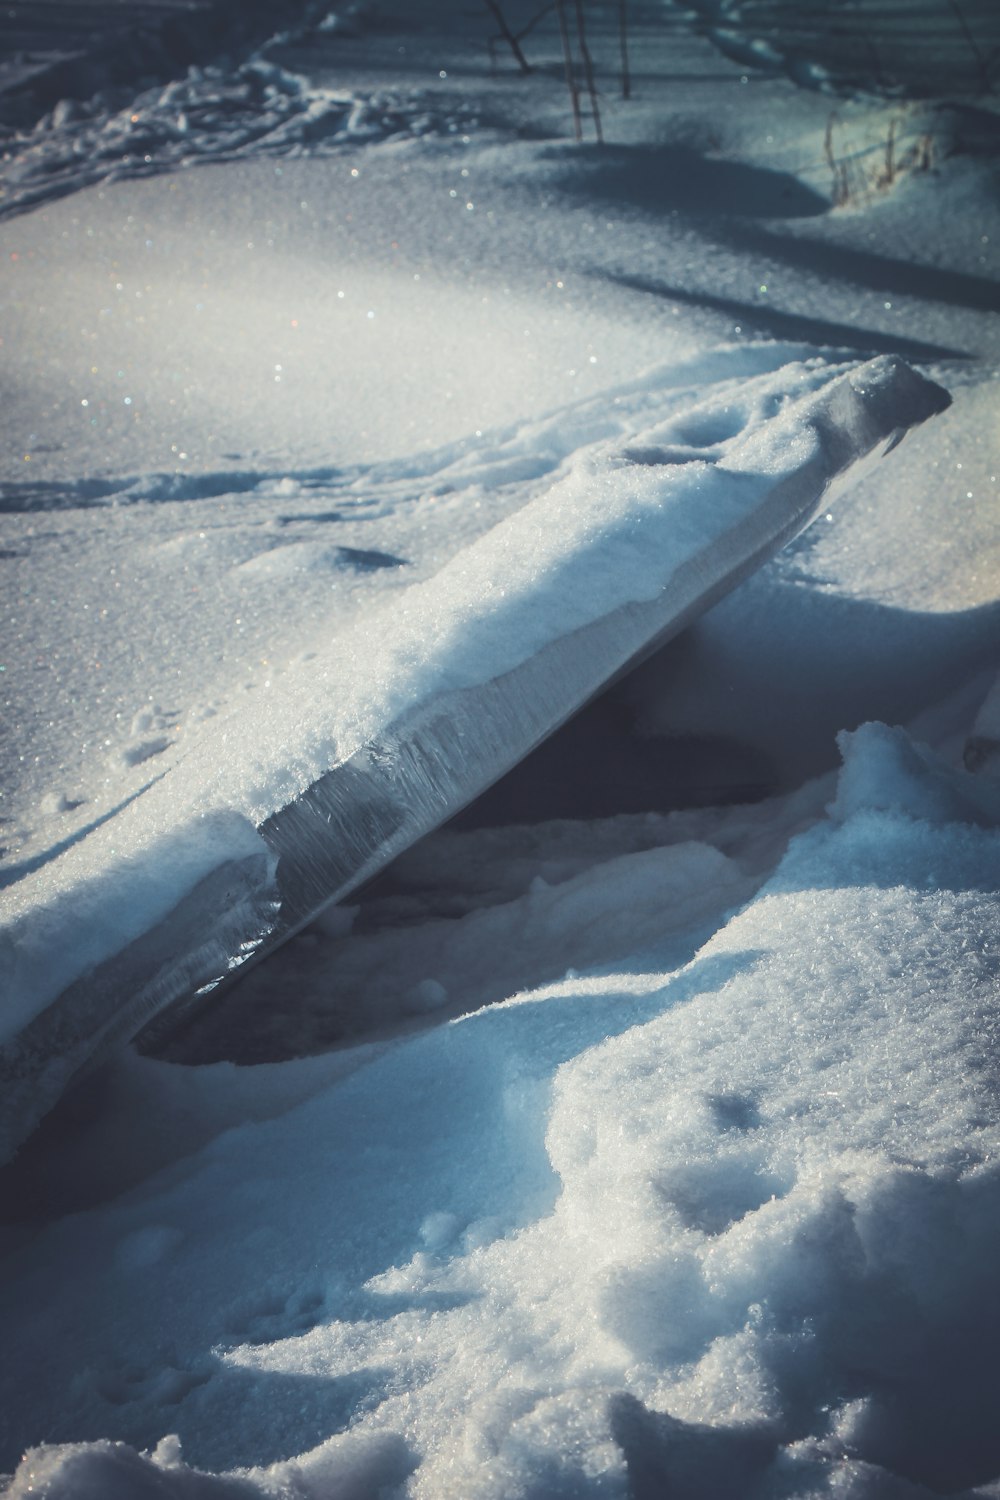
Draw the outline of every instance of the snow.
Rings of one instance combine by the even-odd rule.
[[[145,942],[157,923],[176,994],[198,987],[274,917],[273,859],[256,828],[323,771],[424,702],[469,692],[482,756],[507,743],[483,713],[483,684],[656,595],[668,571],[775,491],[805,500],[805,475],[829,478],[830,402],[896,388],[902,356],[949,391],[953,401],[858,475],[801,536],[737,588],[564,727],[513,776],[197,1009],[170,1018],[78,1080],[0,1174],[0,1488],[11,1496],[703,1497],[761,1500],[1000,1495],[996,1408],[998,830],[996,108],[982,76],[994,46],[992,7],[854,8],[848,38],[782,0],[632,7],[633,100],[616,99],[616,7],[588,5],[607,145],[574,147],[552,18],[525,37],[532,75],[486,50],[490,18],[430,1],[396,17],[363,5],[293,16],[281,38],[198,58],[195,70],[39,109],[4,140],[5,386],[2,471],[4,1036],[30,1038],[47,998],[97,973],[96,999],[38,1077],[13,1069],[4,1108],[37,1113],[116,1023],[100,994],[124,945],[141,1010]],[[559,654],[553,697],[583,679],[608,675],[593,647]]]
[[[693,1494],[753,1480],[756,1493],[819,1493],[866,1465],[956,1488],[995,1460],[988,1371],[998,1315],[992,1270],[998,1120],[989,1038],[996,1023],[994,902],[1000,869],[995,831],[953,819],[978,782],[916,749],[903,733],[870,730],[851,738],[833,812],[795,839],[755,899],[689,958],[692,911],[676,910],[677,934],[663,928],[672,903],[655,866],[719,901],[720,855],[691,843],[599,865],[590,886],[606,913],[632,913],[627,965],[537,988],[384,1050],[275,1120],[236,1126],[133,1196],[54,1224],[10,1261],[7,1420],[32,1422],[55,1439],[108,1429],[142,1447],[166,1403],[182,1418],[189,1461],[216,1469],[254,1462],[260,1491],[314,1494],[309,1464],[335,1463],[340,1438],[301,1467],[290,1455],[312,1444],[334,1412],[359,1403],[350,1438],[370,1438],[363,1481],[376,1490],[390,1454],[420,1456],[415,1494],[627,1493],[627,1473],[692,1471]],[[572,881],[532,895],[547,906],[547,940],[595,959],[579,946]],[[109,1494],[116,1479],[108,1450],[86,1449]],[[226,1093],[225,1064],[199,1085],[205,1098]],[[63,1454],[65,1493],[75,1493],[71,1454]],[[47,1348],[36,1362],[21,1339]]]

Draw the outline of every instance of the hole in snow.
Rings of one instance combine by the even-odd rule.
[[[452,826],[467,829],[564,819],[581,819],[760,801],[776,789],[776,778],[765,756],[745,745],[717,736],[652,737],[639,734],[633,709],[614,688],[584,709],[458,815]]]
[[[761,1121],[758,1104],[752,1097],[734,1093],[714,1095],[708,1101],[716,1122],[721,1131],[749,1131],[760,1127]]]
[[[673,1170],[658,1179],[656,1186],[661,1197],[672,1206],[686,1227],[710,1236],[718,1236],[772,1200],[784,1197],[793,1184],[787,1176],[779,1174],[752,1156],[741,1155],[707,1158]]]

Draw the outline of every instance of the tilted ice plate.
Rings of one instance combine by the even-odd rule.
[[[411,589],[380,623],[382,638],[361,635],[343,644],[351,671],[339,686],[334,672],[326,711],[296,721],[293,683],[284,691],[288,713],[263,726],[226,720],[184,765],[176,767],[90,838],[106,848],[109,876],[76,849],[55,892],[50,879],[33,904],[30,888],[0,945],[9,1009],[0,1047],[0,1161],[13,1152],[81,1067],[167,1010],[209,996],[250,961],[271,952],[328,904],[345,896],[418,838],[446,820],[519,761],[608,683],[706,610],[808,525],[836,488],[949,401],[945,392],[890,356],[854,368],[780,410],[715,462],[677,463],[676,455],[606,449],[460,553],[432,579]],[[245,759],[227,797],[227,769]]]

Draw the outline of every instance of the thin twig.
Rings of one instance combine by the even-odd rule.
[[[541,7],[527,24],[515,33],[518,41],[522,42],[540,22],[546,16],[556,8],[556,0],[549,0],[549,2]]]
[[[603,136],[591,55],[587,44],[582,0],[575,0],[575,6],[578,40],[582,58],[597,142],[603,145]]]
[[[983,84],[984,91],[992,94],[994,90],[987,62],[974,37],[969,26],[963,10],[957,0],[949,0],[949,4],[957,20],[972,54],[980,71]]]
[[[576,80],[569,33],[565,11],[565,0],[555,0],[565,65],[565,75],[571,103],[575,139],[578,143],[582,141],[582,127],[578,87]]]
[[[628,26],[627,5],[627,0],[619,0],[619,30],[621,61],[621,76],[622,98],[628,101],[631,97],[631,81],[627,30]]]
[[[510,29],[498,0],[484,0],[484,3],[492,15],[499,29],[501,37],[508,45],[522,72],[528,75],[532,70],[521,48],[518,36]]]

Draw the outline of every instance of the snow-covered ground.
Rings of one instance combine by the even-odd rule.
[[[214,857],[318,774],[331,723],[363,742],[431,667],[475,678],[481,615],[501,621],[492,668],[644,591],[660,562],[632,507],[667,491],[722,513],[733,484],[802,467],[802,403],[872,355],[900,355],[949,391],[953,402],[873,466],[782,554],[572,721],[516,773],[217,998],[84,1076],[0,1175],[0,1464],[11,1496],[762,1497],[1000,1495],[995,1248],[1000,1224],[998,1051],[998,509],[1000,324],[996,19],[987,5],[811,6],[807,25],[784,3],[630,4],[632,98],[619,98],[617,6],[587,3],[604,145],[583,96],[583,143],[574,144],[554,14],[523,38],[532,73],[521,76],[484,8],[432,0],[403,10],[360,4],[300,13],[264,48],[247,41],[167,83],[137,76],[9,130],[0,167],[4,287],[2,466],[4,1040],[79,972],[143,931]]]

